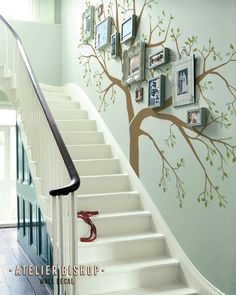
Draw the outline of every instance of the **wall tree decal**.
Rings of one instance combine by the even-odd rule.
[[[207,207],[212,200],[217,201],[220,207],[226,207],[227,199],[211,175],[210,168],[220,163],[218,170],[223,180],[228,177],[226,166],[227,161],[236,162],[236,146],[231,143],[231,138],[213,137],[208,131],[213,125],[228,129],[231,128],[230,117],[236,115],[236,86],[232,85],[225,75],[220,71],[236,61],[236,51],[233,45],[229,45],[229,51],[224,56],[216,50],[210,38],[207,46],[198,49],[198,36],[191,36],[181,43],[181,33],[179,28],[175,29],[172,25],[173,16],[162,12],[160,17],[154,19],[149,14],[149,34],[147,35],[141,32],[141,22],[145,12],[152,9],[157,4],[155,0],[144,0],[142,6],[138,11],[136,0],[125,0],[121,6],[117,0],[109,2],[107,14],[113,17],[115,31],[120,32],[121,16],[130,11],[137,16],[137,30],[142,40],[146,42],[146,48],[152,48],[166,46],[166,42],[172,40],[176,55],[172,60],[180,58],[182,45],[186,47],[189,54],[195,53],[202,61],[196,79],[196,86],[199,93],[199,100],[205,103],[211,111],[211,115],[208,124],[200,129],[187,126],[185,122],[168,111],[172,104],[172,97],[165,98],[165,106],[157,109],[144,108],[135,113],[131,96],[131,88],[123,85],[121,79],[121,72],[112,73],[109,66],[110,60],[109,51],[97,51],[92,42],[79,44],[80,53],[79,60],[83,67],[84,75],[88,86],[95,78],[100,100],[100,106],[99,111],[104,110],[109,106],[109,99],[113,102],[115,101],[117,87],[123,92],[126,105],[126,111],[128,118],[129,126],[128,130],[130,139],[130,162],[138,177],[140,172],[139,161],[139,138],[144,135],[154,147],[161,162],[162,166],[159,185],[165,193],[167,189],[167,181],[174,177],[176,190],[179,206],[183,206],[185,196],[184,183],[178,173],[186,164],[182,155],[176,163],[172,162],[161,148],[152,135],[141,127],[144,121],[151,118],[169,123],[169,134],[165,141],[167,146],[176,149],[176,137],[180,135],[196,160],[204,175],[202,187],[197,197],[197,201]],[[230,97],[224,112],[218,110],[216,101],[210,97],[209,92],[213,87],[211,76],[217,77],[223,84]],[[199,145],[204,148],[206,153],[204,159],[199,150]],[[129,46],[133,46],[137,41],[133,40]],[[119,61],[121,70],[122,53]],[[149,70],[152,77],[154,70]],[[96,61],[97,69],[93,68]],[[123,49],[121,44],[121,54]],[[166,74],[169,75],[168,68]]]

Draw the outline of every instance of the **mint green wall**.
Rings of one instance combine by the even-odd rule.
[[[189,139],[197,135],[184,127],[184,123],[186,116],[186,110],[200,106],[209,107],[206,99],[200,95],[198,87],[196,95],[199,102],[195,104],[178,108],[169,107],[163,110],[164,115],[170,114],[174,116],[174,124],[171,129],[176,138],[176,146],[168,147],[165,140],[169,137],[169,129],[172,122],[151,116],[147,116],[142,122],[141,128],[150,134],[173,167],[183,157],[186,165],[177,170],[178,175],[183,182],[183,187],[185,194],[182,208],[180,208],[175,185],[176,179],[174,175],[170,170],[170,180],[166,179],[167,189],[164,193],[163,188],[158,186],[162,173],[162,157],[147,136],[139,136],[139,170],[141,179],[177,239],[193,263],[208,280],[228,295],[236,295],[236,253],[235,249],[236,241],[236,201],[235,196],[236,166],[231,155],[229,160],[224,145],[216,141],[221,139],[235,147],[236,141],[235,131],[236,121],[235,112],[231,113],[228,103],[235,101],[236,88],[236,62],[232,61],[216,70],[220,75],[212,73],[207,75],[201,82],[201,87],[208,86],[203,93],[207,98],[212,100],[212,114],[214,118],[219,117],[219,123],[213,123],[205,130],[204,134],[212,139],[217,148],[217,152],[212,157],[212,167],[207,159],[207,147],[205,143],[212,145],[209,140],[201,141],[190,139],[203,166],[215,187],[219,187],[220,194],[227,197],[226,208],[220,208],[216,190],[214,194],[214,200],[210,200],[206,209],[202,200],[198,203],[197,198],[204,189],[205,177],[204,171],[189,145],[180,132],[176,123],[179,118]],[[177,41],[180,47],[184,45],[188,37],[197,36],[197,43],[192,46],[199,49],[209,48],[209,38],[211,38],[213,48],[210,56],[207,60],[207,70],[223,63],[229,58],[227,52],[235,52],[236,44],[235,26],[236,22],[235,18],[236,4],[234,0],[223,1],[191,0],[159,0],[157,5],[152,1],[152,9],[145,9],[136,41],[149,34],[148,15],[152,16],[151,22],[154,27],[160,16],[164,20],[160,25],[163,30],[167,30],[169,15],[174,15],[170,26],[175,34],[178,28],[181,34]],[[83,65],[79,64],[78,57],[82,54],[89,54],[89,48],[78,49],[82,13],[85,8],[85,1],[67,0],[62,0],[62,83],[75,82],[85,90],[95,105],[99,109],[100,103],[93,72],[100,69],[95,60],[91,60],[92,82],[87,86]],[[130,141],[128,119],[124,92],[117,86],[114,104],[110,94],[107,97],[108,106],[101,108],[101,114],[128,157]],[[147,107],[147,84],[142,84],[145,88],[145,100],[138,105],[134,99],[134,86],[131,87],[132,103],[136,119],[140,115],[141,110]],[[109,71],[121,80],[121,66],[119,61],[107,60]],[[170,30],[164,45],[172,50],[172,59],[176,59],[177,49]],[[196,50],[197,64],[196,75],[200,74],[203,68],[203,58],[199,50]],[[167,98],[171,95],[169,65],[163,69],[168,74],[167,93]],[[221,166],[221,155],[225,158],[224,169],[228,176],[222,179],[222,171],[217,168]],[[158,28],[153,37],[153,43],[164,39],[165,31],[159,37]],[[145,1],[135,0],[138,15]],[[109,85],[105,74],[102,86]],[[222,54],[214,60],[213,51]],[[147,48],[148,53],[155,52],[156,48]],[[226,128],[220,124],[233,124]],[[226,118],[221,121],[223,111]],[[91,1],[93,5],[101,1]],[[107,8],[109,1],[104,1]],[[213,90],[208,82],[212,82]],[[133,1],[119,1],[128,3]],[[147,77],[151,77],[148,70]],[[229,141],[224,139],[232,137]],[[161,11],[166,11],[164,16]]]
[[[61,25],[57,24],[49,24],[32,22],[16,21],[11,20],[9,22],[13,27],[19,35],[21,39],[27,54],[30,60],[37,78],[41,82],[57,85],[61,85]]]

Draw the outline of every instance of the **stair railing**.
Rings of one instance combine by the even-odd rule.
[[[49,233],[53,241],[53,257],[54,265],[58,265],[58,269],[62,266],[72,266],[77,263],[76,209],[75,191],[80,187],[80,179],[75,167],[42,92],[38,83],[20,39],[18,35],[5,19],[0,14],[0,63],[3,67],[4,74],[1,72],[0,85],[11,101],[17,113],[17,123],[21,132],[25,148],[30,165],[34,183],[39,199],[39,203],[47,224]],[[57,281],[58,277],[54,275],[54,294],[76,294],[75,285],[64,285]],[[69,276],[67,273],[64,278]]]

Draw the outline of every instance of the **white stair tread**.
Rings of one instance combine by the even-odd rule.
[[[120,260],[100,262],[95,263],[104,269],[104,272],[100,275],[106,274],[134,271],[147,268],[155,268],[173,266],[177,266],[180,264],[179,261],[175,259],[170,257],[165,256],[163,257],[156,257],[141,259]]]
[[[170,284],[172,285],[168,285],[156,287],[149,287],[137,289],[125,290],[109,292],[92,294],[95,295],[197,295],[197,292],[190,288],[189,288],[182,284]]]
[[[151,216],[151,213],[148,211],[147,211],[141,210],[143,211],[123,212],[119,213],[103,214],[96,215],[95,217],[91,217],[91,220],[101,219],[114,218],[118,218],[128,216],[128,217],[145,216]]]
[[[164,239],[164,235],[160,233],[152,232],[148,232],[150,233],[143,233],[136,235],[117,236],[109,237],[98,237],[94,242],[87,244],[89,243],[84,243],[79,241],[78,244],[79,247],[93,247],[99,245],[114,243],[128,242],[139,241],[137,240],[160,239]]]
[[[119,192],[107,193],[91,194],[86,194],[78,195],[78,198],[82,198],[97,197],[102,197],[108,195],[106,196],[110,196],[110,195],[119,197],[119,196],[124,194],[129,195],[137,195],[140,193],[137,191],[128,191],[126,192]]]

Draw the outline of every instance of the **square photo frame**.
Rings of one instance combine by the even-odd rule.
[[[84,42],[89,40],[93,38],[94,36],[94,20],[95,8],[94,6],[90,6],[83,12],[82,19],[82,38]]]
[[[209,111],[207,108],[201,107],[203,108],[199,108],[190,110],[187,111],[187,125],[191,127],[205,126],[207,123]]]
[[[190,104],[195,102],[195,59],[194,55],[192,55],[181,59],[174,62],[172,70],[172,102],[174,107]]]
[[[136,34],[136,15],[132,15],[124,21],[121,25],[121,43],[124,43],[134,38]]]
[[[161,107],[164,105],[165,97],[165,77],[164,75],[160,75],[153,78],[148,81],[148,106],[151,108],[156,108]]]
[[[116,32],[115,33],[111,35],[111,43],[110,47],[111,51],[111,58],[116,58],[120,56],[120,33]]]
[[[98,24],[96,25],[95,36],[95,48],[98,50],[103,48],[109,44],[110,44],[111,30],[112,23],[112,19],[113,18],[109,17],[105,19]]]
[[[124,85],[129,85],[135,82],[144,80],[145,76],[145,44],[144,42],[140,42],[135,46],[130,48],[129,50],[125,50],[123,54],[123,58],[122,69],[123,75],[122,80]]]
[[[150,69],[154,69],[158,67],[168,63],[169,61],[169,49],[167,48],[162,48],[162,49],[149,55],[148,62],[148,68]]]

